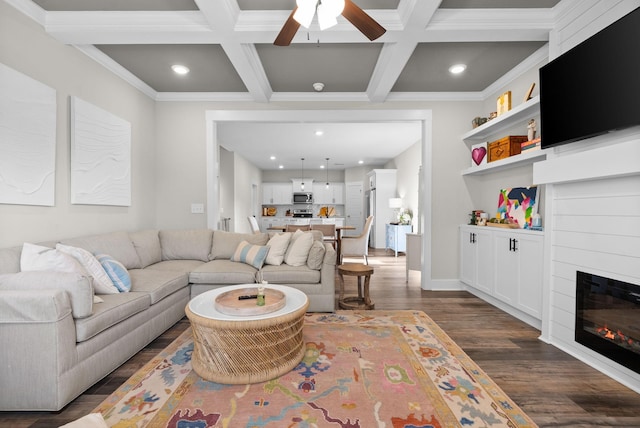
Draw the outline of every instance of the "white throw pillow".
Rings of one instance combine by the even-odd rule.
[[[38,245],[28,243],[24,243],[21,254],[20,265],[21,271],[46,271],[73,272],[88,276],[87,272],[77,260],[71,256],[55,249]]]
[[[99,261],[88,251],[82,248],[57,243],[56,249],[75,258],[85,269],[89,275],[94,279],[93,283],[96,294],[115,294],[119,293],[118,287],[116,288]]]
[[[306,265],[310,249],[313,243],[313,235],[309,232],[302,232],[301,230],[297,230],[292,237],[284,258],[285,263],[291,266],[302,266]]]
[[[290,232],[284,232],[286,233],[277,234],[272,237],[266,244],[270,249],[265,260],[265,264],[272,265],[280,265],[283,263],[285,255],[291,239],[292,233]]]

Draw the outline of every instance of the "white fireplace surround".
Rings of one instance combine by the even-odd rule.
[[[640,285],[640,127],[549,149],[547,160],[534,164],[533,179],[535,184],[545,185],[545,248],[542,331],[541,339],[565,351],[632,389],[640,394],[640,375],[575,342],[574,333],[576,270],[583,271]]]

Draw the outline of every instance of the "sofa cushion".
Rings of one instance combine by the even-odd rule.
[[[275,284],[313,284],[320,283],[321,278],[320,271],[311,269],[306,266],[306,264],[302,266],[291,266],[287,264],[281,264],[283,265],[277,266],[264,265],[260,272],[260,280]]]
[[[100,262],[96,258],[95,256],[83,248],[70,246],[58,243],[56,249],[75,258],[93,279],[94,288],[96,293],[101,294],[112,294],[120,291],[114,284]]]
[[[307,266],[311,269],[318,270],[322,268],[323,263],[326,250],[325,246],[322,242],[318,241],[313,241],[308,257],[307,262]]]
[[[121,263],[110,256],[105,254],[96,254],[97,259],[105,271],[113,285],[120,292],[128,292],[131,288],[131,279],[128,271]]]
[[[85,249],[93,254],[99,253],[104,254],[108,254],[123,264],[128,269],[141,268],[141,261],[127,232],[115,232],[105,234],[67,239],[61,241],[62,244],[80,247]]]
[[[231,259],[231,261],[245,263],[250,265],[257,269],[261,268],[269,251],[269,247],[249,244],[247,241],[242,241],[238,246]]]
[[[313,243],[313,235],[310,233],[297,230],[292,237],[284,257],[284,263],[293,266],[301,266],[306,265],[310,249]]]
[[[292,232],[286,232],[273,235],[267,243],[268,248],[269,246],[269,251],[265,260],[265,263],[271,265],[279,265],[283,263],[285,254],[292,236]]]
[[[213,232],[209,229],[191,229],[189,230],[161,230],[159,233],[160,242],[162,250],[162,260],[179,260],[184,259],[208,261],[212,242],[212,236]]]
[[[162,261],[162,251],[160,243],[159,234],[159,230],[141,230],[143,231],[131,232],[130,231],[129,236],[141,262],[140,268],[144,268],[150,265]]]
[[[201,260],[166,260],[150,265],[146,269],[173,271],[185,273],[189,273],[204,264]]]
[[[268,238],[268,233],[247,234],[217,230],[213,232],[212,246],[209,256],[209,260],[224,259],[230,259],[234,253],[240,242],[245,241],[254,245],[266,245]]]
[[[247,264],[235,262],[228,260],[214,260],[204,264],[197,268],[189,274],[189,282],[201,284],[217,284],[222,285],[255,283],[257,270],[253,267]]]
[[[150,306],[151,298],[149,293],[143,292],[131,292],[129,293],[123,293],[103,295],[103,302],[94,306],[93,314],[89,317],[76,320],[76,342],[82,342],[90,338],[118,323],[144,310]]]
[[[93,310],[93,290],[91,278],[77,273],[42,271],[34,271],[32,272],[22,272],[0,275],[0,290],[34,290],[55,289],[64,290],[68,295],[71,304],[72,314],[74,318],[83,318],[91,315]]]
[[[188,273],[177,271],[146,269],[134,269],[129,271],[131,276],[132,284],[131,290],[137,292],[145,292],[149,294],[151,298],[151,304],[154,304],[161,300],[165,297],[184,287],[188,286]]]

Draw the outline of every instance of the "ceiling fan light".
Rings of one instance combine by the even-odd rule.
[[[336,17],[342,14],[345,6],[345,0],[322,0],[321,4],[325,9]]]
[[[334,14],[334,10],[332,9],[331,4],[326,0],[317,6],[318,23],[321,31],[332,27],[338,24],[336,19],[339,14]]]
[[[293,17],[297,22],[305,28],[309,28],[313,19],[315,13],[316,5],[317,0],[297,0],[297,9]]]

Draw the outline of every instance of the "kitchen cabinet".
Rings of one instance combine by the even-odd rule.
[[[460,229],[460,281],[469,286],[471,292],[535,327],[539,329],[542,316],[542,287],[543,279],[542,272],[544,236],[543,232],[518,229],[509,229],[463,225]],[[480,292],[475,294],[474,289]]]
[[[292,192],[293,187],[291,183],[262,183],[262,205],[290,205],[292,202]]]
[[[460,247],[461,251],[460,270],[460,280],[470,286],[489,294],[492,294],[493,286],[493,252],[492,248],[493,244],[493,238],[489,229],[472,226],[466,227],[462,226],[460,233]]]
[[[319,205],[344,205],[345,183],[330,183],[328,189],[325,183],[314,183],[313,186],[314,204]]]
[[[386,248],[394,251],[397,258],[398,252],[406,252],[407,244],[407,240],[406,235],[412,232],[412,225],[402,225],[386,224]]]

